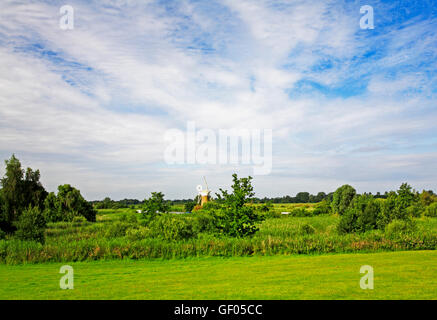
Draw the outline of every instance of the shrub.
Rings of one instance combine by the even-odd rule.
[[[332,201],[331,206],[334,213],[338,213],[339,215],[343,215],[344,213],[349,207],[353,199],[356,194],[356,191],[352,186],[348,185],[343,185],[334,192]]]
[[[148,223],[149,223],[155,219],[159,214],[164,213],[168,213],[170,208],[169,207],[168,203],[164,201],[164,194],[160,192],[152,192],[152,196],[148,199],[145,199],[144,202],[145,204],[143,209],[142,212],[143,217],[147,224]]]
[[[151,237],[151,232],[149,228],[145,227],[140,227],[138,228],[130,228],[126,230],[126,237],[130,240],[135,241],[140,240]]]
[[[426,209],[424,215],[430,217],[437,217],[437,202],[433,202],[435,203],[431,203]]]
[[[213,233],[217,232],[217,215],[211,212],[206,212],[198,211],[200,212],[196,213],[192,220],[193,225],[193,229],[194,229],[196,233]]]
[[[407,216],[412,217],[420,217],[425,210],[424,209],[420,203],[416,203],[406,208],[406,212]]]
[[[44,244],[44,233],[46,225],[45,219],[43,215],[38,207],[30,207],[23,211],[15,225],[17,229],[15,235],[18,239],[23,240],[33,240]]]
[[[122,237],[126,235],[126,231],[130,226],[131,225],[125,222],[117,221],[113,223],[109,225],[109,226],[105,233],[105,237],[109,238]]]
[[[173,215],[160,215],[150,223],[150,228],[152,232],[153,236],[167,240],[179,240],[191,238],[195,236],[196,234],[191,223],[188,222],[186,218],[182,217],[177,217]]]
[[[184,208],[185,212],[192,212],[195,206],[196,206],[196,202],[192,201],[188,201],[190,202],[185,203]]]
[[[412,232],[416,231],[417,227],[414,221],[409,219],[405,220],[398,220],[396,219],[391,222],[385,227],[385,231],[388,236],[397,236],[405,234],[414,233]]]
[[[303,207],[297,207],[299,208],[294,208],[292,209],[290,214],[293,216],[298,217],[307,217],[312,215],[312,213],[308,210],[307,210]]]
[[[358,214],[358,210],[355,208],[348,208],[341,217],[337,227],[338,232],[342,234],[345,233],[350,233],[358,231],[357,224]]]
[[[232,193],[228,193],[228,192],[220,188],[221,195],[217,194],[219,201],[224,202],[221,210],[222,214],[218,217],[222,218],[218,220],[218,228],[225,234],[234,237],[242,237],[254,234],[259,228],[254,224],[260,220],[260,216],[255,213],[253,206],[245,205],[249,200],[253,198],[254,194],[251,182],[252,177],[238,179],[237,174],[233,174],[233,178]]]
[[[329,203],[325,200],[323,200],[316,205],[312,213],[312,215],[316,215],[329,214],[331,213],[331,208]]]
[[[315,228],[311,225],[306,223],[304,224],[299,226],[299,234],[302,235],[310,235],[315,233]]]
[[[4,239],[6,237],[6,233],[2,230],[0,228],[0,240]]]
[[[44,215],[47,222],[72,221],[77,216],[83,216],[87,221],[96,222],[96,211],[90,203],[84,199],[79,190],[68,184],[58,186],[58,194],[50,193],[44,201]]]

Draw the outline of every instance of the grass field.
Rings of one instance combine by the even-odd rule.
[[[60,290],[59,285],[61,263],[32,264],[11,266],[0,264],[0,299],[437,299],[437,251],[410,251],[408,252],[394,252],[351,254],[335,254],[312,256],[305,255],[220,258],[216,257],[172,260],[121,260],[69,263],[74,269],[74,290]],[[359,272],[361,265],[371,265],[374,269],[374,290],[364,290],[360,288],[359,281],[362,276]]]

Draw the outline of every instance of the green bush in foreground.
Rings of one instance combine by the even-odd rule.
[[[45,218],[41,212],[38,207],[29,207],[28,209],[24,210],[20,216],[19,220],[15,223],[16,229],[15,235],[18,239],[25,240],[34,240],[43,244],[44,240],[44,235],[46,224]]]
[[[430,217],[437,217],[437,202],[434,202],[427,207],[425,211],[425,216]]]
[[[223,234],[235,237],[242,237],[254,234],[258,229],[256,223],[262,218],[254,212],[254,207],[245,205],[254,195],[253,188],[251,182],[252,177],[238,179],[237,175],[233,173],[233,178],[232,193],[228,193],[226,190],[220,189],[221,194],[217,194],[219,201],[223,201],[223,208],[221,209],[223,213],[218,221],[218,227],[222,232]]]

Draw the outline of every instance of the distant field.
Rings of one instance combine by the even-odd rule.
[[[144,260],[134,261],[128,260],[67,263],[75,268],[74,290],[60,290],[59,283],[61,276],[59,269],[65,263],[56,263],[12,266],[0,265],[0,299],[437,299],[437,251],[410,251],[361,254],[342,254],[314,256],[307,255],[221,258],[217,257],[175,260]],[[362,275],[359,271],[362,265],[371,265],[374,269],[374,290],[362,290],[358,284]]]

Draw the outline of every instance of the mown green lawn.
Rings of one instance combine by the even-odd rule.
[[[206,258],[179,260],[145,260],[139,261],[123,260],[69,263],[74,269],[74,290],[60,290],[59,285],[61,263],[9,266],[0,264],[0,299],[437,299],[437,251],[410,251],[361,254],[343,254],[311,256],[306,255],[221,258]],[[362,265],[371,265],[374,269],[374,290],[362,290],[359,285],[361,275],[359,271]]]

